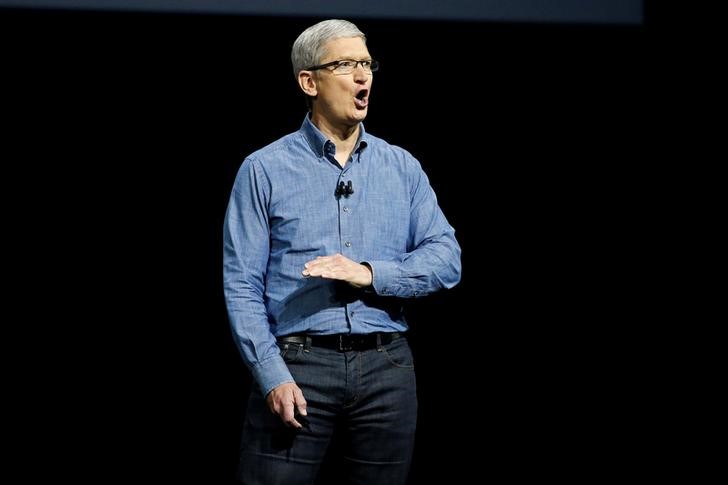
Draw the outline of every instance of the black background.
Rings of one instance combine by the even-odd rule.
[[[54,357],[40,365],[39,419],[53,424],[34,438],[39,466],[52,476],[148,478],[159,482],[232,483],[249,377],[235,349],[226,318],[221,283],[222,220],[233,179],[244,155],[298,128],[306,111],[289,66],[290,46],[300,31],[320,19],[6,10],[2,12],[3,42],[9,46],[6,93],[12,110],[10,140],[32,185],[19,204],[29,212],[25,224],[41,233],[32,249],[44,270],[33,279],[53,315],[38,332],[42,355]],[[367,130],[410,151],[420,160],[463,249],[463,280],[456,289],[409,303],[421,412],[412,484],[431,478],[467,484],[474,477],[581,479],[618,476],[631,458],[620,443],[632,391],[619,382],[631,349],[622,314],[639,296],[640,235],[644,228],[639,192],[648,171],[649,80],[646,47],[650,24],[644,27],[581,25],[353,20],[369,37],[369,49],[382,65],[374,81]]]

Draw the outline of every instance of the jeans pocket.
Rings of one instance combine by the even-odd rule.
[[[292,363],[299,359],[302,353],[303,348],[303,344],[279,343],[278,345],[280,349],[280,354],[283,359],[287,363]]]
[[[410,369],[414,369],[414,363],[412,354],[409,346],[405,339],[401,341],[396,341],[390,345],[382,347],[382,352],[389,362],[392,365],[399,368]]]

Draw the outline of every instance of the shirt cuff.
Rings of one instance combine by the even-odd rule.
[[[263,396],[267,396],[268,393],[276,387],[284,383],[291,382],[295,382],[283,359],[278,354],[276,356],[265,361],[252,369],[253,377],[260,387]]]
[[[391,261],[368,261],[366,262],[372,269],[372,286],[377,294],[387,296],[394,295],[396,292],[396,287],[395,282],[397,281],[399,273],[398,264]]]

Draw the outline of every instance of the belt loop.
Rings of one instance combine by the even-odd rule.
[[[306,336],[303,348],[304,352],[310,352],[310,350],[312,343],[312,339],[310,336]]]
[[[381,338],[381,333],[377,333],[376,336],[376,345],[378,353],[383,351],[382,339]]]

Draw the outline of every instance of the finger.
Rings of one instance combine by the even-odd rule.
[[[318,256],[314,259],[307,262],[306,265],[315,265],[313,266],[327,264],[335,260],[335,256],[329,255],[325,255],[327,256]]]
[[[312,265],[305,269],[304,269],[303,273],[309,276],[323,276],[328,273],[330,268],[326,266],[319,266],[321,265],[314,266]]]
[[[302,426],[294,417],[294,402],[286,402],[283,406],[282,415],[281,413],[281,418],[286,425],[296,428],[301,428]]]
[[[312,261],[307,262],[304,264],[304,268],[302,271],[302,275],[305,277],[316,276],[314,273],[317,267],[317,263],[315,259]]]
[[[294,392],[294,396],[297,410],[300,415],[305,416],[307,415],[307,403],[305,399],[301,390],[297,388]]]

